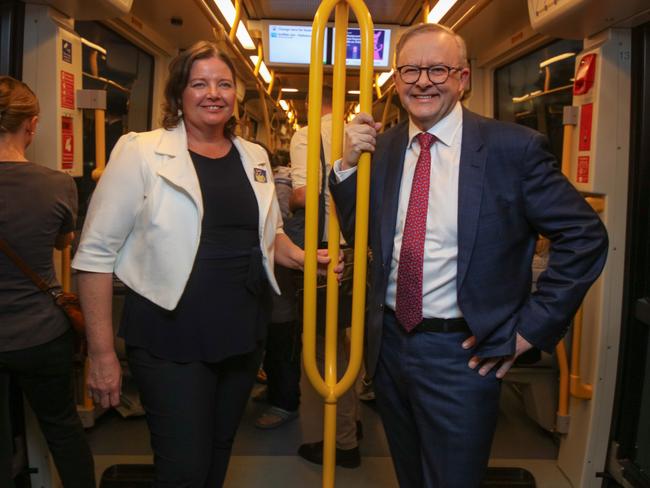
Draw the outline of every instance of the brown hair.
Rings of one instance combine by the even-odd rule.
[[[17,132],[25,120],[38,115],[40,110],[38,100],[35,94],[25,83],[8,76],[0,76],[0,134]]]
[[[169,73],[164,92],[163,116],[162,124],[165,129],[170,129],[177,127],[182,118],[182,94],[187,85],[190,72],[194,62],[202,59],[217,58],[225,63],[231,71],[235,84],[236,78],[234,66],[230,58],[220,51],[216,43],[208,41],[199,41],[177,55],[171,62],[169,66]],[[232,136],[237,122],[234,116],[229,119],[224,128],[224,134],[227,138]]]
[[[467,52],[466,44],[463,38],[448,27],[434,23],[419,23],[408,28],[400,37],[396,45],[395,64],[402,49],[407,40],[418,34],[431,32],[434,33],[443,33],[451,36],[456,42],[459,53],[459,60],[461,68],[468,67]]]

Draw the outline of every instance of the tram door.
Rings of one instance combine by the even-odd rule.
[[[630,190],[628,204],[629,213],[624,306],[622,321],[621,354],[610,456],[609,473],[622,483],[630,484],[635,487],[650,487],[650,140],[648,136],[650,132],[650,22],[633,30],[632,49],[632,151],[630,161]]]

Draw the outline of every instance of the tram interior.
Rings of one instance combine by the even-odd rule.
[[[119,137],[128,131],[145,131],[159,126],[161,84],[170,55],[200,39],[218,39],[225,49],[244,52],[237,59],[240,130],[245,137],[261,140],[274,149],[287,149],[292,132],[307,122],[308,65],[275,65],[264,58],[275,79],[271,91],[255,72],[246,57],[256,53],[226,39],[230,25],[215,3],[205,1],[133,0],[129,10],[116,17],[110,0],[96,3],[108,5],[108,14],[91,2],[50,0],[38,5],[27,2],[29,8],[50,9],[85,40],[82,44],[83,89],[106,90],[105,158]],[[597,43],[588,37],[611,27],[629,29],[650,23],[650,8],[642,2],[620,1],[627,17],[614,16],[590,35],[555,35],[532,29],[528,9],[554,2],[527,0],[459,0],[441,20],[467,40],[472,69],[471,87],[463,103],[476,112],[536,129],[547,135],[553,152],[561,163],[564,140],[563,107],[572,105],[576,61],[581,52]],[[588,465],[594,457],[586,440],[567,446],[567,440],[580,422],[558,421],[559,373],[558,357],[537,351],[522,357],[504,381],[497,431],[492,448],[490,467],[512,469],[492,472],[483,486],[520,486],[546,488],[601,486]],[[303,374],[300,418],[267,432],[254,428],[254,422],[265,406],[250,400],[237,435],[226,486],[231,488],[292,487],[318,486],[322,468],[305,462],[295,455],[299,444],[322,439],[322,401]],[[135,387],[123,362],[125,376],[122,406],[105,412],[96,407],[82,413],[102,487],[147,486],[152,460],[146,424]],[[372,402],[362,404],[363,438],[360,443],[362,466],[356,469],[336,468],[337,487],[397,487],[383,428]],[[320,3],[316,0],[242,0],[242,15],[256,44],[262,42],[266,22],[310,24]],[[17,449],[16,466],[35,466],[35,459],[42,455],[38,476],[23,476],[23,486],[58,486],[54,469],[28,410],[22,443],[31,449]],[[389,26],[394,37],[404,27],[423,20],[423,2],[365,1],[376,25]],[[80,196],[80,227],[95,184],[91,175],[96,166],[95,117],[93,110],[83,110],[83,164],[76,179]],[[589,400],[571,399],[572,414],[592,418],[604,415],[599,424],[585,420],[578,435],[585,439],[590,429],[608,429],[595,457],[604,461],[607,451],[612,398],[602,403],[608,415],[584,406]],[[373,114],[379,121],[384,115],[388,127],[406,116],[387,82],[375,92]],[[602,373],[602,355],[586,351],[582,366],[594,384]],[[124,289],[115,280],[114,320],[117,331]],[[345,90],[359,89],[359,69],[349,66]],[[544,269],[546,255],[542,245],[533,267],[534,277]],[[590,301],[596,309],[609,288],[603,283]],[[346,113],[354,113],[357,94],[346,93]],[[83,404],[83,366],[80,361],[77,383],[78,396]],[[585,313],[616,321],[616,311]],[[602,390],[612,397],[616,373],[610,378]],[[589,333],[607,335],[606,329],[595,324]],[[576,9],[587,9],[589,1],[575,1]],[[609,207],[607,218],[625,218]],[[585,194],[608,193],[592,187]],[[279,105],[280,98],[288,104],[287,112]],[[331,76],[331,68],[325,68],[326,82]],[[124,346],[116,340],[122,359]],[[597,9],[607,2],[593,1]],[[571,349],[571,332],[567,339],[567,348]],[[265,386],[256,385],[253,395]],[[574,450],[575,460],[565,451]],[[19,411],[15,421],[21,423]]]

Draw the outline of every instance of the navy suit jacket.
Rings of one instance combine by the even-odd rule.
[[[483,358],[514,354],[517,331],[536,347],[550,352],[565,333],[587,290],[600,273],[605,263],[608,244],[606,231],[599,218],[573,186],[562,174],[544,136],[526,127],[485,118],[464,109],[458,195],[458,251],[457,292],[458,304],[477,342],[475,353]],[[404,157],[408,142],[408,120],[378,136],[371,167],[369,231],[370,263],[366,339],[366,361],[369,374],[373,375],[380,350],[385,298],[392,256],[400,187]],[[330,185],[346,240],[352,244],[354,235],[356,174],[339,183],[331,174]],[[548,268],[538,279],[536,292],[531,293],[532,261],[539,233],[551,240]]]

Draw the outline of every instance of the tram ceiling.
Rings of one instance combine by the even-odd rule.
[[[175,0],[134,0],[131,12],[134,16],[163,37],[176,48],[183,49],[200,39],[214,39],[213,27],[204,10],[199,5],[199,0],[179,2]],[[242,0],[242,17],[251,21],[270,20],[311,21],[320,4],[320,0]],[[404,0],[365,0],[375,24],[408,25],[419,22],[422,14],[422,3]],[[273,97],[277,97],[280,87],[298,89],[296,93],[282,93],[283,98],[293,100],[301,119],[303,114],[302,103],[308,91],[308,67],[277,68]],[[501,0],[495,1],[483,0],[487,7],[481,13],[480,18],[491,18],[503,27],[503,35],[507,36],[524,26],[514,26],[511,21],[514,11],[520,17],[526,19],[526,0]],[[482,27],[483,23],[475,18],[462,26],[459,32],[466,38],[470,57],[476,57],[481,46],[491,43],[486,41],[494,38],[495,34]],[[475,4],[477,0],[460,0],[444,21],[446,25],[453,25]],[[346,90],[358,90],[359,84],[358,69],[350,68],[346,80]],[[249,76],[244,76],[248,98],[256,98],[257,85]],[[356,99],[357,95],[347,94],[348,101]],[[325,82],[330,78],[327,67],[325,73]],[[353,13],[350,21],[354,22]],[[226,29],[227,25],[220,19]]]
[[[312,20],[321,2],[320,0],[242,0],[250,19],[257,20],[265,19],[282,20]],[[375,24],[388,24],[409,25],[416,21],[422,7],[422,2],[403,0],[364,0],[371,14]],[[351,20],[354,14],[351,13]]]

